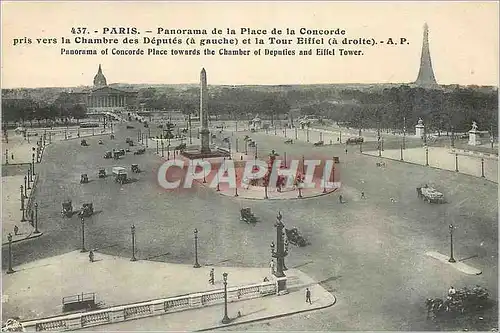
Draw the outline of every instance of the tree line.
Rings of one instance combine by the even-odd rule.
[[[492,130],[496,134],[498,121],[498,93],[496,89],[485,89],[470,87],[440,87],[436,89],[428,89],[405,85],[383,88],[375,86],[368,89],[327,86],[277,86],[273,87],[255,86],[210,86],[209,91],[208,111],[212,115],[222,116],[228,119],[250,119],[257,115],[264,119],[287,118],[290,114],[294,118],[305,115],[311,115],[318,118],[330,119],[346,126],[356,128],[377,128],[401,130],[406,127],[410,132],[421,117],[429,131],[468,131],[471,127],[472,121],[477,121],[480,130]],[[85,117],[85,106],[72,98],[71,94],[58,92],[58,98],[52,98],[53,102],[41,101],[28,98],[2,100],[3,119],[10,122],[16,121],[55,120],[66,121],[71,118],[78,119]],[[137,99],[137,110],[180,110],[185,114],[199,115],[199,87],[194,86],[182,89],[170,87],[152,87],[139,89]]]

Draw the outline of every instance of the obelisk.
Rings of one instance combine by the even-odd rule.
[[[210,153],[211,151],[209,146],[210,138],[210,132],[208,128],[208,115],[207,104],[208,100],[207,81],[206,71],[203,67],[200,74],[200,115],[201,127],[200,131],[201,139],[201,147],[200,152],[203,154]]]

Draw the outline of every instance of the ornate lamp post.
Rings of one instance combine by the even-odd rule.
[[[25,174],[24,179],[24,184],[25,194],[25,198],[27,198],[26,191],[28,189],[27,182],[27,177]]]
[[[87,252],[86,248],[85,247],[85,223],[83,215],[81,218],[82,234],[82,242],[81,253]]]
[[[25,198],[24,196],[23,185],[20,186],[21,194],[21,207],[22,215],[21,222],[22,222],[26,221],[25,214],[25,209],[24,202]]]
[[[37,234],[41,232],[38,229],[38,203],[36,203],[34,204],[35,212],[35,220],[34,218],[35,225],[35,229],[34,234]]]
[[[159,142],[157,138],[156,140],[156,153],[158,156],[159,152]]]
[[[457,261],[454,259],[453,252],[453,233],[454,227],[451,223],[449,226],[450,234],[450,257],[448,261],[451,263],[455,263]]]
[[[6,164],[9,164],[8,157],[8,149],[6,149],[5,156],[6,160]]]
[[[229,140],[228,144],[229,156],[229,160],[233,159],[232,158],[231,143]]]
[[[484,172],[484,158],[482,158],[481,161],[481,177],[483,178],[485,177]]]
[[[167,146],[167,160],[171,159],[170,158],[170,141]]]
[[[274,242],[271,243],[271,253],[273,258],[276,258],[277,265],[276,266],[275,276],[278,278],[287,277],[284,273],[285,266],[284,263],[284,258],[288,255],[288,251],[285,247],[284,237],[283,228],[284,230],[284,225],[282,221],[282,216],[280,211],[277,216],[277,220],[275,224],[277,234],[276,251]],[[278,280],[278,292],[286,290],[286,279]]]
[[[224,324],[228,324],[230,322],[230,318],[228,317],[227,304],[227,279],[228,273],[224,272],[223,275],[224,293],[224,316],[222,320],[223,325]]]
[[[274,129],[274,135],[277,135],[277,127],[275,124]]]
[[[239,177],[235,176],[235,192],[234,196],[236,197],[240,196],[238,194],[238,178]]]
[[[283,163],[284,161],[284,166],[286,169],[287,165],[287,156],[285,151],[284,154],[284,158]]]
[[[403,117],[403,149],[407,148],[405,147],[406,141],[405,143],[406,139],[405,141],[406,135],[406,117]]]
[[[34,176],[35,174],[35,153],[33,153],[32,156],[32,172]]]
[[[27,187],[25,188],[30,189],[31,189],[30,185],[31,179],[31,165],[30,165],[28,170],[27,179]]]
[[[298,140],[298,129],[299,128],[295,127],[295,139]]]
[[[256,143],[255,146],[255,154],[254,159],[256,160],[258,156],[258,147]]]
[[[378,137],[378,148],[377,146],[378,150],[378,156],[381,157],[381,139],[382,138]]]
[[[342,133],[340,130],[339,135],[339,143],[342,143]]]
[[[135,225],[133,225],[131,226],[132,244],[132,254],[131,261],[137,261],[136,257],[135,256]]]
[[[245,155],[249,154],[248,153],[248,140],[244,140],[245,142]]]
[[[429,147],[425,146],[425,154],[426,162],[425,166],[429,166],[429,158],[428,160],[429,153],[428,148]]]
[[[194,229],[194,233],[195,247],[195,262],[193,267],[195,268],[199,268],[201,267],[199,263],[198,262],[198,230],[196,229]]]
[[[306,130],[306,141],[309,142],[309,127],[307,127]]]
[[[161,147],[162,151],[161,156],[164,157],[164,142],[162,137],[161,141],[162,139],[161,143]]]
[[[321,131],[319,134],[320,140],[318,141],[323,141],[323,135]]]
[[[287,138],[286,125],[284,128],[284,134],[285,138]]]
[[[401,145],[400,148],[400,161],[401,161],[405,160],[403,158],[403,145]]]
[[[10,232],[8,235],[9,254],[8,267],[7,274],[11,274],[15,272],[12,268],[12,235]]]
[[[458,154],[455,154],[455,171],[458,172],[459,172],[458,159]]]

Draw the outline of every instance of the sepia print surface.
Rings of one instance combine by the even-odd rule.
[[[387,3],[333,2],[58,2],[2,2],[2,331],[188,331],[211,330],[286,331],[485,331],[498,330],[498,2]]]

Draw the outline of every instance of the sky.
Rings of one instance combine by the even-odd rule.
[[[189,84],[199,82],[199,74],[202,67],[206,69],[209,84],[239,85],[244,84],[322,84],[345,83],[407,83],[416,80],[419,67],[424,22],[428,23],[430,51],[436,79],[441,84],[480,85],[498,85],[499,69],[499,2],[230,2],[8,2],[2,1],[2,88],[30,87],[71,87],[91,84],[100,63],[109,83],[150,84]],[[228,45],[209,48],[219,52],[218,48],[250,49],[250,56],[203,55],[204,46],[186,44],[186,35],[181,36],[183,45],[166,45],[160,48],[170,53],[174,49],[200,49],[201,55],[115,56],[109,55],[61,55],[61,49],[96,49],[99,54],[105,48],[138,49],[159,48],[149,45],[77,45],[73,39],[82,35],[72,34],[71,29],[79,27],[88,28],[86,38],[101,38],[104,27],[135,27],[141,34],[127,36],[142,41],[144,37],[172,38],[176,35],[157,35],[157,29],[207,29],[209,35],[202,38],[225,37],[238,41],[238,45]],[[334,36],[339,43],[343,38],[381,41],[407,39],[408,44],[396,45],[295,45],[298,37],[319,37],[299,33],[300,28],[323,30],[345,29],[345,35]],[[298,50],[335,49],[336,56],[298,55]],[[264,55],[265,50],[295,50],[295,56],[278,56]],[[269,37],[293,40],[291,45],[269,45]],[[241,28],[267,30],[267,35],[239,34]],[[227,28],[236,29],[237,35],[210,35],[213,28],[221,29],[225,33]],[[362,55],[339,56],[340,48],[363,51]],[[37,38],[56,39],[57,44],[38,43]],[[285,36],[286,27],[297,31],[297,35]],[[253,40],[260,36],[266,44],[257,46]],[[282,35],[270,35],[272,28],[283,30]],[[69,38],[72,44],[61,44],[62,37]],[[19,44],[25,37],[31,39],[31,44]],[[256,49],[261,49],[261,56],[252,55]],[[252,44],[243,45],[243,40],[248,38]],[[125,36],[107,35],[122,40]],[[193,36],[198,44],[200,36]]]

